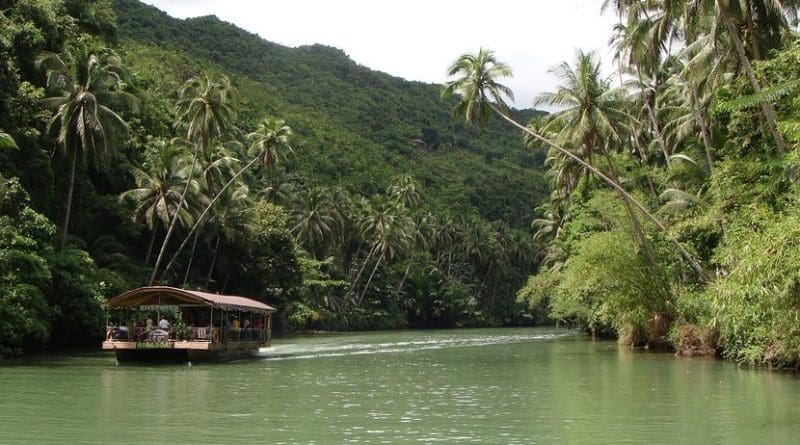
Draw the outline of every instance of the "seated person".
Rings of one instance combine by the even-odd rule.
[[[129,335],[129,329],[126,324],[122,323],[119,327],[117,333],[117,338],[123,340],[127,340],[130,338]]]
[[[168,331],[170,330],[170,325],[169,321],[165,318],[163,318],[159,321],[158,326],[158,328],[163,330]]]

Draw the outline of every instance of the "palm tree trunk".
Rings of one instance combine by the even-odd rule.
[[[372,247],[369,252],[352,283],[351,284],[351,289],[355,290],[357,284],[361,276],[373,254],[377,251],[377,245]]]
[[[185,286],[187,284],[193,261],[195,254],[200,232],[196,232],[189,261],[186,269],[182,284]]]
[[[57,250],[62,250],[65,246],[66,240],[68,233],[69,222],[71,215],[71,204],[73,196],[75,179],[76,175],[78,155],[76,150],[73,149],[71,154],[72,156],[69,177],[67,185],[67,192],[61,227],[59,229],[56,241]]]
[[[383,258],[383,255],[380,255],[368,279],[367,283],[366,283],[357,303],[356,307],[360,307],[362,303],[364,297],[379,266]]]
[[[654,87],[653,92],[653,104],[651,104],[649,99],[645,93],[642,94],[642,98],[651,124],[651,127],[661,148],[664,155],[666,165],[668,170],[671,170],[671,164],[669,151],[660,129],[655,111],[656,101],[656,92]],[[641,69],[636,68],[639,76],[640,83],[644,85]]]
[[[647,157],[645,151],[641,145],[638,134],[633,134],[632,137],[633,141],[633,145],[639,154],[640,161],[639,162],[640,167],[644,173],[646,179],[651,193],[653,197],[658,198],[658,194],[650,174],[647,169]]]
[[[186,196],[190,187],[197,159],[197,149],[194,150],[188,178],[185,186],[180,198],[178,205],[172,218],[158,255],[157,259],[152,271],[149,283],[150,287],[154,284],[161,262],[163,259],[165,252],[178,221],[181,207],[184,205]]]
[[[219,251],[221,247],[220,243],[221,239],[221,234],[218,234],[215,245],[214,254],[212,258],[212,262],[209,269],[206,282],[207,289],[210,285],[217,258]]]
[[[759,82],[755,75],[752,65],[746,53],[743,42],[740,37],[736,28],[730,17],[725,13],[720,4],[719,0],[716,1],[718,12],[722,17],[733,41],[741,64],[746,74],[755,93],[759,94],[762,90]],[[771,103],[764,101],[761,105],[762,112],[766,120],[769,130],[775,141],[779,153],[783,155],[786,151],[786,145],[783,137],[777,127],[777,115],[775,110]]]
[[[713,165],[714,161],[712,144],[710,130],[708,124],[703,115],[702,109],[700,106],[699,99],[696,92],[690,83],[689,87],[691,90],[692,102],[692,107],[695,118],[701,130],[701,138],[703,142],[710,174],[713,173]]]
[[[451,247],[448,251],[448,263],[447,274],[448,278],[452,278],[451,270],[452,268],[452,256],[453,250]]]
[[[404,272],[404,274],[399,285],[398,284],[397,293],[399,293],[400,292],[406,280],[410,270],[411,264],[410,260]]]
[[[646,235],[638,216],[624,196],[620,196],[632,226],[632,237],[634,241],[642,250],[645,254],[650,271],[653,278],[658,281],[657,289],[664,291],[664,301],[668,301],[669,293],[669,288],[663,279],[660,266],[654,253],[651,244]],[[610,176],[618,181],[618,175],[610,157],[606,156]]]
[[[151,235],[144,263],[145,265],[149,264],[149,261],[151,257],[154,244],[159,225],[157,222],[154,226],[153,231]]]
[[[205,217],[214,205],[230,185],[234,183],[241,175],[245,171],[251,167],[258,159],[257,156],[235,174],[222,188],[205,208],[201,214],[197,219],[189,232],[173,255],[162,273],[162,277],[170,270],[178,256],[186,245],[191,236],[196,232],[198,228],[202,223]]]
[[[526,127],[520,124],[496,108],[493,104],[488,104],[492,109],[505,120],[513,126],[521,130],[536,139],[552,147],[577,162],[605,182],[631,203],[659,228],[660,232],[667,233],[667,226],[656,217],[618,183],[601,172],[596,168],[571,152],[545,138]],[[701,266],[687,250],[673,236],[667,236],[674,246],[693,269],[701,281],[707,281],[707,276]]]
[[[759,35],[755,27],[752,11],[752,1],[746,0],[744,3],[746,25],[748,34],[750,38],[750,44],[753,56],[757,60],[762,60],[762,54],[759,39]]]

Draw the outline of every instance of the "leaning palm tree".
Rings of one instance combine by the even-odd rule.
[[[557,127],[556,142],[562,145],[579,146],[583,147],[587,162],[591,164],[597,151],[606,156],[610,143],[621,140],[622,127],[627,118],[620,95],[617,91],[610,88],[610,82],[600,75],[600,65],[594,52],[585,53],[578,50],[575,65],[564,62],[549,71],[561,81],[556,91],[542,94],[535,100],[535,104],[560,108],[561,111],[554,113],[547,124],[543,127],[543,131],[548,131],[553,124]]]
[[[204,219],[227,188],[234,184],[242,174],[258,162],[264,167],[272,167],[289,153],[294,152],[289,140],[293,134],[291,128],[285,124],[285,121],[278,119],[276,120],[265,118],[254,132],[248,134],[247,138],[251,141],[250,150],[253,159],[231,177],[223,186],[219,192],[209,203],[198,217],[195,223],[168,263],[164,270],[164,275],[170,269],[190,238],[198,229]]]
[[[374,277],[381,264],[385,261],[390,261],[402,256],[408,249],[412,240],[409,228],[412,224],[411,220],[405,213],[405,208],[393,201],[383,196],[377,196],[368,204],[368,210],[360,222],[361,229],[363,238],[371,241],[371,249],[367,258],[364,263],[364,267],[369,260],[370,256],[375,255],[376,261],[364,287],[355,305],[360,307]],[[359,279],[358,275],[352,284],[354,289]]]
[[[125,121],[111,107],[136,104],[133,96],[122,91],[120,75],[122,62],[115,52],[106,48],[95,48],[83,42],[66,47],[62,54],[46,53],[38,58],[37,64],[47,72],[47,97],[44,102],[45,106],[55,112],[48,125],[48,131],[58,152],[66,161],[67,179],[62,217],[56,239],[56,248],[63,248],[67,238],[76,173],[79,160],[85,162],[90,158],[98,169],[103,166],[109,150],[110,126],[116,124],[120,127],[126,127]]]
[[[211,141],[222,136],[228,129],[235,118],[232,102],[236,92],[225,75],[216,80],[205,76],[189,78],[179,90],[179,97],[175,107],[177,116],[175,127],[186,130],[186,140],[197,147],[194,151],[189,171],[193,174],[198,156],[198,151],[211,145]],[[150,286],[154,283],[162,261],[178,220],[177,214],[173,214],[150,278]],[[183,203],[189,190],[188,182],[180,198]]]
[[[171,215],[177,215],[182,225],[191,225],[192,213],[181,199],[181,191],[187,178],[185,174],[186,170],[181,168],[181,161],[186,158],[187,153],[184,147],[176,143],[159,140],[152,143],[145,155],[145,161],[142,169],[134,169],[133,173],[137,187],[125,192],[120,196],[121,200],[131,199],[137,204],[132,217],[135,222],[144,223],[151,232],[151,237],[149,242],[145,259],[145,264],[149,263],[155,239],[160,226],[167,227],[170,223]],[[199,187],[195,180],[189,184],[191,190],[198,191]]]
[[[490,112],[495,111],[501,118],[531,137],[551,147],[580,164],[615,190],[640,211],[664,233],[667,229],[666,225],[654,215],[617,182],[580,157],[556,143],[547,139],[511,118],[504,110],[505,104],[503,96],[513,97],[509,88],[498,83],[493,77],[498,76],[510,76],[511,72],[507,65],[497,62],[492,52],[481,49],[478,56],[466,54],[459,58],[450,68],[449,73],[460,76],[456,80],[449,82],[443,92],[443,98],[450,98],[456,95],[461,96],[454,109],[454,114],[464,116],[467,122],[481,126],[486,124]],[[686,249],[675,238],[669,238],[676,248],[692,267],[701,279],[706,279],[705,272]],[[497,65],[499,69],[493,69]]]

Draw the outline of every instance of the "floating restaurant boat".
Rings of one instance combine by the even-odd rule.
[[[189,362],[211,360],[229,360],[254,356],[260,348],[270,345],[271,337],[272,315],[277,311],[273,307],[255,300],[239,296],[221,295],[164,286],[152,286],[131,290],[109,300],[104,305],[107,310],[106,339],[102,344],[103,350],[114,350],[119,362],[142,361],[170,361]]]

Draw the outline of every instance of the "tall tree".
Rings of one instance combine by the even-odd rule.
[[[316,187],[301,192],[292,208],[291,214],[295,224],[292,229],[296,242],[313,255],[317,259],[322,259],[325,255],[326,248],[334,239],[340,219],[338,212],[331,198],[331,191],[322,187]]]
[[[240,176],[257,162],[266,167],[271,167],[293,151],[290,141],[293,134],[291,128],[282,120],[265,118],[254,132],[250,133],[247,137],[251,142],[249,151],[253,159],[237,172],[225,183],[220,191],[209,203],[198,217],[195,223],[173,255],[164,270],[164,274],[170,269],[190,238],[198,229],[221,195],[233,184],[238,180]]]
[[[478,56],[466,54],[459,58],[450,68],[449,75],[458,75],[458,78],[448,83],[443,92],[443,98],[450,98],[457,94],[460,98],[454,108],[454,115],[464,116],[467,122],[479,125],[485,125],[492,110],[509,123],[535,139],[551,147],[580,164],[615,190],[639,210],[663,232],[667,230],[666,225],[630,194],[625,188],[592,165],[560,145],[545,138],[516,121],[503,111],[505,107],[504,96],[511,97],[509,89],[496,81],[493,76],[509,76],[511,72],[507,65],[497,62],[492,52],[481,49]],[[669,239],[702,280],[707,276],[702,268],[687,250],[674,238]],[[500,66],[495,70],[495,65]]]
[[[106,161],[112,134],[111,126],[116,124],[123,129],[127,124],[112,108],[136,104],[133,96],[122,91],[120,75],[122,68],[122,61],[113,50],[96,47],[84,40],[67,47],[62,54],[46,53],[39,57],[38,65],[47,71],[47,97],[44,104],[55,112],[48,125],[49,132],[60,155],[66,162],[66,187],[62,215],[56,238],[56,246],[59,250],[64,247],[69,228],[73,195],[78,162],[92,160],[98,170]]]
[[[176,113],[177,117],[175,126],[186,131],[186,140],[195,145],[191,163],[189,170],[191,174],[188,179],[192,179],[199,151],[210,146],[213,139],[221,137],[228,129],[235,118],[234,108],[232,102],[236,93],[227,77],[223,76],[218,79],[213,79],[208,76],[189,78],[179,90],[179,97],[176,104]],[[160,266],[178,220],[177,211],[171,216],[171,220],[150,277],[150,286],[154,283],[158,274]],[[186,205],[185,199],[189,189],[188,181],[181,196],[181,205]]]
[[[179,165],[186,160],[187,153],[186,148],[177,143],[159,140],[152,142],[145,155],[145,161],[142,169],[136,168],[133,172],[137,187],[123,193],[119,199],[132,199],[137,203],[133,216],[134,221],[144,223],[151,232],[151,236],[145,258],[145,264],[149,264],[153,246],[160,225],[167,227],[170,223],[171,215],[176,214],[183,225],[191,224],[193,218],[189,209],[181,203],[181,191],[185,181],[190,181],[186,175],[188,171]],[[190,184],[190,188],[199,191],[195,180],[194,185]]]

